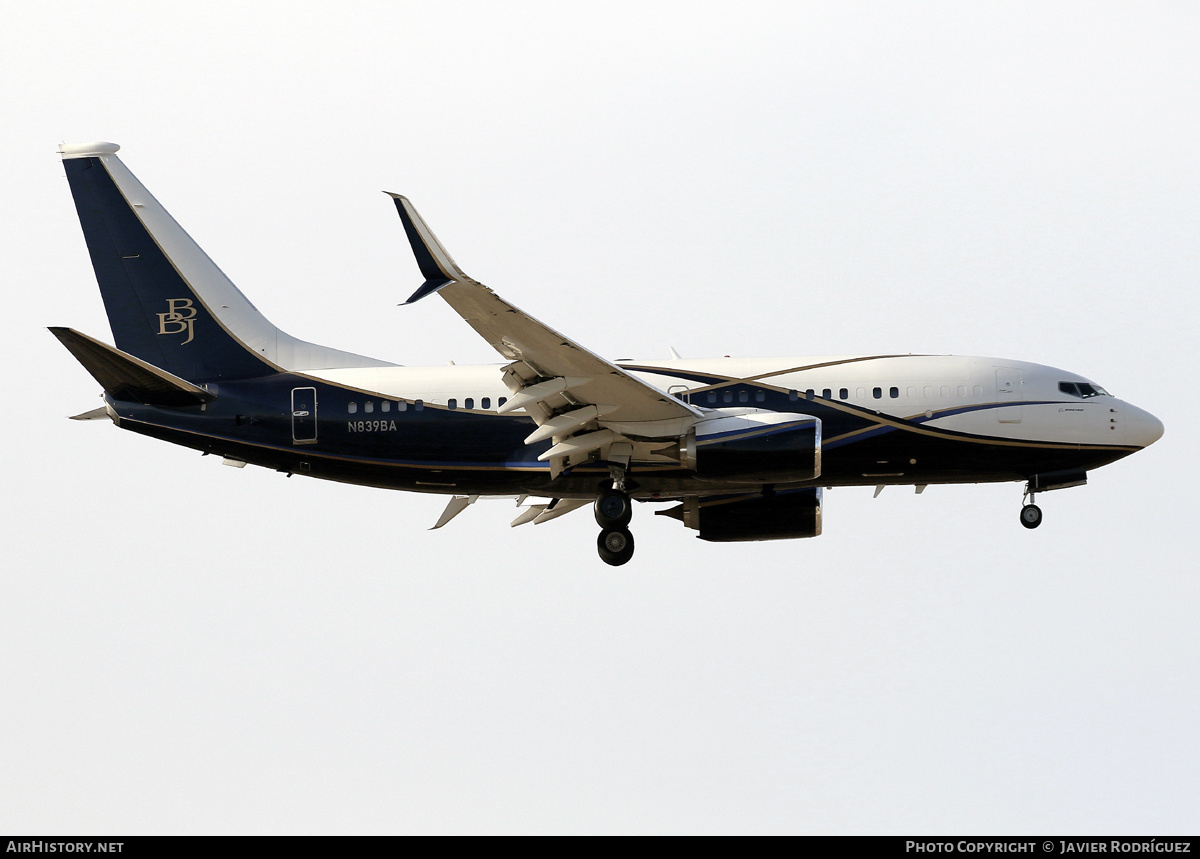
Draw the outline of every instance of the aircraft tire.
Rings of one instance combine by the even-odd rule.
[[[606,563],[613,566],[619,566],[625,564],[632,558],[634,551],[634,540],[632,535],[626,528],[615,528],[602,530],[597,539],[597,546],[600,557]]]
[[[1037,506],[1033,504],[1028,504],[1023,507],[1020,514],[1020,520],[1022,525],[1028,529],[1035,529],[1041,524],[1043,516],[1041,509]]]
[[[594,506],[595,518],[598,525],[604,530],[621,529],[626,528],[631,520],[632,514],[632,503],[628,494],[612,488],[608,488],[600,491]]]

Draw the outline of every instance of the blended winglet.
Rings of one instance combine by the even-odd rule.
[[[420,270],[426,280],[404,304],[411,304],[454,282],[474,282],[458,266],[421,217],[408,199],[402,195],[385,191],[393,199]]]

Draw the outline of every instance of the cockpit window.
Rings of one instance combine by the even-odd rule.
[[[1059,388],[1060,392],[1084,399],[1100,396],[1112,396],[1100,386],[1085,382],[1059,382]]]

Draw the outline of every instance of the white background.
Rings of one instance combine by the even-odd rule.
[[[3,387],[0,614],[0,831],[39,833],[671,832],[1195,834],[1200,818],[1196,449],[1200,96],[1200,12],[1190,3],[251,3],[67,2],[9,5],[0,49]],[[832,354],[911,351],[1005,356],[1071,369],[1161,417],[1167,435],[1150,449],[1093,474],[1088,487],[1042,495],[1043,528],[1019,527],[1020,485],[828,491],[824,536],[810,541],[711,545],[640,506],[635,561],[616,570],[597,561],[590,513],[510,530],[511,503],[478,503],[442,531],[428,532],[444,500],[236,469],[102,424],[64,420],[99,404],[96,384],[43,327],[63,324],[112,340],[55,145],[112,139],[128,165],[271,320],[302,338],[411,365],[499,359],[438,299],[397,308],[421,281],[386,189],[408,194],[465,270],[538,317],[608,357]]]

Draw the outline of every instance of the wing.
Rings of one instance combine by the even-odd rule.
[[[553,477],[568,465],[580,464],[599,450],[601,458],[615,460],[632,455],[634,442],[679,438],[701,415],[701,411],[632,375],[515,307],[461,271],[406,197],[391,193],[425,282],[407,301],[407,305],[436,292],[510,363],[503,370],[505,383],[513,395],[500,409],[501,413],[524,409],[539,426],[525,441],[530,444],[553,438],[554,446],[538,458],[550,462]]]

